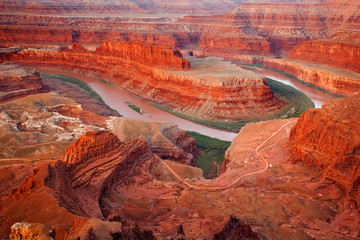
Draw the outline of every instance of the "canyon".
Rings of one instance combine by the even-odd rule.
[[[266,83],[265,78],[249,71],[233,65],[229,62],[219,60],[215,58],[200,59],[193,57],[184,58],[180,51],[175,51],[162,47],[130,42],[120,42],[104,41],[94,52],[83,49],[80,45],[74,44],[71,49],[59,50],[33,50],[25,49],[15,53],[4,53],[0,57],[3,61],[12,61],[21,62],[33,66],[41,66],[57,68],[74,69],[85,72],[114,84],[135,95],[170,108],[179,113],[199,119],[222,120],[226,119],[231,121],[246,120],[257,118],[267,118],[277,113],[284,103],[281,99],[276,98]]]
[[[360,3],[356,0],[245,0],[185,1],[135,0],[107,1],[69,0],[53,1],[26,0],[16,1],[0,0],[0,239],[308,239],[358,239],[360,235],[359,189],[360,135],[360,55]],[[241,129],[237,133],[211,128],[225,125]],[[300,93],[279,83],[284,79],[306,95]]]

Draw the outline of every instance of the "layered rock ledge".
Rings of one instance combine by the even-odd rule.
[[[26,95],[39,92],[43,87],[40,77],[38,72],[34,71],[31,72],[27,71],[18,65],[10,63],[5,63],[0,65],[0,101],[10,98],[18,96]]]
[[[283,102],[275,97],[266,82],[265,78],[251,72],[235,66],[230,63],[217,58],[208,58],[204,60],[188,56],[184,58],[180,52],[167,49],[162,47],[130,42],[117,43],[105,41],[94,52],[83,49],[80,45],[73,45],[72,49],[59,50],[43,50],[25,49],[17,53],[6,53],[1,56],[2,60],[12,60],[32,65],[80,70],[106,80],[140,97],[171,108],[177,112],[200,119],[223,120],[244,120],[262,117],[270,117],[282,107]]]
[[[292,161],[302,161],[308,165],[316,167],[320,169],[325,177],[332,180],[345,191],[349,200],[354,202],[356,205],[360,204],[360,195],[359,191],[360,179],[360,129],[359,125],[360,113],[360,93],[350,97],[332,101],[324,105],[322,109],[312,109],[302,114],[297,123],[290,133],[290,138]]]

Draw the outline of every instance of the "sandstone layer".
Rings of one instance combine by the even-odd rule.
[[[244,44],[239,50],[256,53],[265,54],[273,53],[279,55],[289,52],[294,46],[304,41],[322,38],[328,38],[339,32],[360,30],[360,26],[357,20],[359,16],[359,2],[352,0],[346,1],[328,1],[318,4],[308,4],[302,5],[298,4],[248,3],[242,4],[231,12],[226,14],[213,16],[195,16],[185,17],[179,21],[192,25],[199,24],[208,24],[215,25],[213,28],[223,29],[220,37],[225,40],[208,44],[204,44],[200,46],[204,51],[204,55],[215,54],[224,58],[228,53],[227,39],[238,39],[237,41],[252,39],[248,36],[256,37],[253,46],[250,44]],[[208,32],[200,36],[200,42],[206,43],[203,39],[217,36],[212,32]],[[260,52],[258,50],[262,43],[265,47]],[[222,42],[226,43],[222,48]],[[334,54],[335,59],[337,54]]]
[[[0,158],[29,158],[27,159],[59,157],[63,153],[66,147],[71,142],[87,131],[92,130],[99,130],[107,128],[106,120],[109,118],[100,116],[82,109],[80,105],[68,98],[63,97],[54,92],[46,93],[32,95],[0,104],[0,129],[2,130],[0,136],[0,145],[1,153]],[[98,119],[94,122],[90,119]]]
[[[150,0],[145,3],[138,0],[116,1],[112,0],[104,2],[95,2],[87,0],[79,1],[62,0],[55,2],[34,2],[23,0],[16,2],[5,0],[0,4],[0,10],[13,13],[14,12],[26,12],[34,14],[45,15],[51,14],[54,15],[62,15],[75,13],[88,15],[93,14],[116,14],[120,13],[125,14],[129,12],[133,14],[146,14],[157,13],[158,15],[169,14],[215,14],[227,12],[231,10],[239,4],[247,0],[215,0],[208,2],[204,0],[192,1],[185,1],[177,0],[170,3],[159,0]],[[324,0],[286,0],[285,2],[289,2],[308,3],[321,2]],[[266,2],[284,2],[283,0],[266,0]],[[259,0],[251,0],[254,2],[258,2]]]
[[[357,34],[348,39],[347,42],[339,41],[335,39],[325,40],[307,41],[294,47],[291,51],[290,56],[291,58],[299,60],[303,60],[313,62],[320,64],[328,65],[350,70],[355,72],[360,73],[360,35]]]
[[[263,168],[263,163],[254,152],[257,147],[289,120],[279,120],[249,124],[239,135],[231,150],[236,157],[231,159],[224,174],[217,179],[211,180],[199,179],[197,171],[185,169],[191,167],[176,163],[169,165],[189,183],[205,187],[204,189],[194,189],[183,184],[149,148],[145,140],[135,139],[129,142],[119,142],[114,134],[107,132],[91,132],[84,135],[68,149],[66,157],[72,155],[71,159],[78,159],[70,165],[64,161],[29,161],[4,162],[0,165],[1,179],[0,186],[6,191],[0,191],[1,238],[9,236],[11,226],[17,222],[39,223],[54,227],[58,239],[67,239],[96,237],[102,239],[112,239],[116,236],[124,236],[128,239],[135,234],[143,239],[164,238],[199,238],[212,239],[217,232],[216,239],[236,234],[240,239],[248,237],[274,239],[288,239],[289,235],[297,239],[307,239],[315,236],[319,239],[340,238],[355,239],[359,232],[359,216],[356,210],[344,209],[342,191],[326,179],[322,180],[318,171],[314,171],[301,164],[286,164],[289,156],[288,134],[292,125],[288,125],[266,143],[258,150],[272,166],[261,174],[255,174],[243,178],[228,188],[208,191],[206,188],[220,187],[242,174]],[[108,142],[118,142],[106,151],[100,151],[102,145]],[[11,176],[6,174],[10,168],[18,173]],[[94,218],[99,216],[109,221],[105,221]],[[77,158],[78,152],[85,160]],[[234,217],[229,220],[229,214]],[[237,221],[235,217],[245,222]],[[137,223],[141,229],[135,227]]]
[[[263,66],[277,69],[286,73],[287,73],[300,80],[311,85],[312,86],[319,87],[329,92],[335,93],[340,95],[349,96],[360,91],[360,74],[354,73],[354,72],[338,68],[300,61],[293,61],[286,59],[276,59],[264,58],[259,61]]]
[[[69,98],[64,97],[54,92],[46,92],[47,84],[44,85],[37,72],[31,73],[15,64],[4,64],[0,66],[1,83],[2,101],[0,105],[0,140],[0,158],[25,158],[29,159],[48,158],[56,158],[63,154],[67,145],[87,131],[106,129],[108,126],[106,122],[109,115],[101,116],[90,111],[83,109],[81,105]],[[76,91],[76,87],[72,87],[74,93],[80,97],[85,94]],[[98,105],[99,113],[104,106]],[[40,88],[45,93],[39,93]]]
[[[277,72],[295,80],[298,80],[313,87],[317,87],[328,92],[345,96],[349,96],[360,91],[360,74],[352,71],[337,67],[323,65],[305,61],[296,60],[292,58],[279,58],[263,57],[247,55],[243,55],[239,56],[232,56],[227,57],[239,62],[241,66],[245,66],[241,64],[259,65],[260,67],[264,67],[272,69]]]
[[[15,64],[8,63],[0,64],[0,101],[19,96],[26,95],[39,92],[43,87],[42,82],[40,78],[39,73],[35,71],[31,72],[27,71],[21,67]]]
[[[360,180],[360,155],[359,151],[360,147],[360,130],[359,126],[360,108],[360,93],[350,97],[332,101],[324,105],[322,109],[309,110],[300,117],[296,125],[292,130],[290,136],[292,157],[293,161],[302,161],[311,166],[319,168],[323,173],[324,177],[331,179],[345,191],[349,200],[354,202],[357,207],[360,202],[359,186]]]
[[[4,45],[17,45],[42,46],[48,45],[65,46],[74,43],[79,43],[90,46],[96,46],[104,40],[125,41],[136,41],[195,50],[202,50],[207,55],[217,53],[221,58],[224,53],[240,54],[244,53],[263,54],[281,54],[288,51],[295,45],[305,40],[323,37],[328,37],[335,32],[333,28],[342,30],[356,27],[356,11],[350,12],[343,8],[339,8],[336,4],[290,4],[294,3],[315,3],[323,1],[309,0],[287,1],[286,4],[274,4],[274,2],[284,3],[284,1],[266,1],[271,3],[250,3],[238,5],[244,1],[222,3],[216,10],[227,9],[227,14],[211,16],[196,16],[195,11],[190,11],[192,16],[177,21],[181,15],[170,14],[164,17],[135,14],[137,10],[127,6],[128,16],[120,16],[116,14],[109,14],[95,18],[90,14],[77,18],[70,13],[73,9],[79,16],[86,7],[82,8],[71,6],[62,14],[63,4],[47,4],[49,12],[60,11],[58,15],[44,16],[36,16],[37,10],[33,9],[35,16],[26,12],[26,7],[12,14],[4,14],[0,19],[2,36],[0,42]],[[165,7],[168,14],[174,8],[179,8],[183,10],[184,5],[190,5],[185,13],[192,9],[191,5],[213,6],[218,6],[219,1],[204,4],[201,0],[194,2],[181,2],[181,7],[176,3],[172,2],[171,6]],[[158,5],[167,5],[167,3],[156,2],[152,4],[141,4],[142,7],[148,7],[152,8]],[[10,13],[18,4],[7,3]],[[162,7],[158,6],[155,11],[161,11]],[[335,12],[329,11],[333,8],[337,8]],[[228,51],[229,47],[233,48],[233,52]],[[116,7],[123,8],[122,3]],[[331,19],[334,14],[336,21]],[[351,7],[350,1],[346,6]],[[101,12],[107,10],[100,8]],[[201,10],[198,15],[202,15]]]
[[[113,130],[112,131],[121,141],[126,142],[138,138],[146,140],[152,152],[163,159],[171,159],[177,162],[193,166],[196,166],[195,159],[200,154],[200,150],[197,147],[194,138],[192,137],[172,123],[166,122],[145,122],[138,120],[123,118],[118,118],[112,121]]]
[[[104,79],[138,96],[169,107],[177,112],[200,119],[225,120],[235,120],[252,119],[258,117],[270,117],[282,107],[283,102],[275,97],[263,77],[216,58],[210,58],[203,60],[193,57],[184,58],[180,51],[175,51],[162,47],[130,42],[117,43],[105,41],[94,51],[89,51],[76,44],[72,48],[58,51],[24,49],[18,53],[7,53],[2,55],[2,60],[11,60],[33,65],[81,70]]]

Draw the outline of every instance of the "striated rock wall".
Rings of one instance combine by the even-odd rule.
[[[86,133],[79,138],[76,142],[68,147],[64,156],[63,161],[69,164],[74,164],[78,165],[85,162],[90,159],[98,157],[106,154],[119,147],[121,147],[122,143],[116,136],[105,131],[92,131]]]
[[[80,46],[75,44],[72,49],[56,51],[23,49],[19,54],[7,53],[0,56],[4,60],[12,60],[34,65],[81,70],[107,80],[138,96],[170,107],[183,114],[202,119],[226,119],[231,120],[250,119],[258,117],[270,116],[280,108],[283,103],[273,95],[264,78],[255,74],[230,66],[231,73],[220,69],[223,64],[220,60],[205,62],[196,59],[195,68],[190,70],[190,65],[188,60],[182,57],[180,52],[171,50],[156,46],[150,46],[138,43],[114,43],[106,40],[95,52],[85,50]],[[215,72],[210,71],[210,63]],[[205,71],[204,67],[209,67]]]
[[[271,53],[271,48],[269,42],[265,38],[253,36],[221,36],[217,35],[213,36],[212,35],[208,36],[206,35],[201,37],[199,43],[199,49],[201,47],[202,55],[206,56],[210,56],[215,55],[221,57],[225,57],[228,52],[232,55],[237,54],[259,54],[266,55]]]
[[[200,154],[200,150],[197,148],[195,139],[172,123],[166,122],[144,122],[139,120],[123,118],[118,118],[112,121],[113,128],[112,132],[122,141],[124,142],[132,140],[136,138],[141,138],[146,140],[152,152],[163,159],[170,159],[188,165],[195,166],[195,157]]]
[[[122,65],[122,67],[136,67],[140,71],[142,67],[144,71],[150,72],[149,67],[161,67],[165,66],[171,69],[187,69],[190,67],[188,62],[179,51],[159,46],[149,45],[143,43],[133,42],[119,42],[105,41],[94,51],[87,51],[78,44],[74,44],[72,48],[63,50],[51,49],[25,49],[16,54],[12,53],[1,53],[0,56],[1,60],[12,59],[19,61],[29,62],[32,60],[36,62],[44,62],[54,66],[58,65],[60,67],[63,65],[68,67],[75,66],[83,67],[86,70],[90,70],[97,67],[96,65],[101,65],[97,68],[104,67],[100,64],[107,64],[114,68],[114,65]],[[84,61],[82,64],[79,60]],[[93,62],[93,66],[89,65]]]
[[[320,64],[328,65],[350,70],[355,72],[360,73],[360,44],[356,44],[356,39],[360,39],[360,34],[359,36],[355,36],[353,40],[348,42],[339,42],[334,39],[333,41],[325,40],[306,41],[296,46],[292,49],[289,57],[293,59],[314,62]]]
[[[122,143],[113,133],[104,131],[98,132],[89,132],[83,135],[74,143],[66,149],[66,153],[62,160],[56,163],[51,170],[60,181],[66,181],[69,177],[74,193],[78,196],[79,202],[78,204],[84,211],[85,216],[90,216],[100,218],[104,217],[99,205],[99,200],[105,190],[115,181],[124,181],[131,176],[137,164],[143,161],[150,161],[154,160],[154,155],[150,152],[146,141],[141,139],[135,139],[126,143]],[[54,184],[49,178],[49,185],[61,192],[62,191],[68,192],[66,185],[60,185]],[[64,198],[63,203],[70,211],[73,211],[73,204]]]
[[[359,125],[360,111],[360,94],[356,94],[350,97],[332,101],[326,104],[320,109],[312,109],[302,114],[297,123],[290,133],[290,140],[292,157],[292,161],[302,161],[308,165],[316,167],[322,170],[324,176],[332,180],[346,192],[348,198],[358,204],[360,204],[360,195],[359,191],[360,177],[360,129]]]
[[[230,46],[237,50],[254,54],[268,55],[270,53],[278,55],[283,55],[288,53],[294,46],[308,40],[319,39],[326,39],[331,37],[339,32],[351,32],[360,30],[359,17],[359,5],[358,1],[351,0],[343,1],[335,0],[337,1],[325,1],[324,3],[310,4],[291,4],[297,2],[279,4],[273,3],[244,3],[230,12],[222,15],[208,16],[187,16],[179,20],[180,23],[191,25],[208,25],[212,26],[205,31],[199,32],[200,43],[199,47],[205,50],[204,54],[211,54],[208,49],[210,49],[219,56],[227,53],[227,48]],[[220,36],[221,41],[209,40]],[[256,44],[251,44],[251,39],[256,40]],[[232,46],[228,44],[229,40],[233,42]],[[232,55],[239,54],[236,50]],[[250,39],[249,44],[247,40]]]
[[[18,65],[10,63],[0,64],[0,100],[4,100],[12,97],[17,96],[25,95],[39,92],[43,88],[42,81],[40,78],[39,73],[35,71],[31,72],[27,71]]]
[[[170,49],[157,46],[134,42],[121,42],[104,41],[96,50],[97,53],[110,53],[114,56],[119,56],[125,59],[130,60],[133,62],[136,61],[149,66],[156,66],[179,69],[189,69],[190,65],[187,59],[183,58],[182,54],[177,50],[170,50]]]
[[[36,26],[27,26],[26,20],[23,20],[26,22],[19,26],[0,26],[0,44],[6,46],[15,46],[13,45],[44,47],[49,46],[53,46],[58,48],[70,45],[74,43],[80,43],[91,47],[99,45],[102,41],[111,39],[113,41],[135,41],[164,46],[174,48],[179,46],[179,42],[171,34],[167,34],[155,32],[133,32],[125,31],[121,32],[114,30],[103,30],[110,27],[104,24],[106,26],[93,26],[95,23],[89,23],[88,26],[84,26],[76,30],[61,26],[42,27]],[[132,24],[135,26],[142,27],[141,24]],[[52,21],[58,21],[58,18],[53,18]],[[122,28],[127,28],[127,25]],[[91,30],[95,28],[97,30]]]
[[[280,70],[289,74],[293,76],[306,83],[319,87],[328,91],[334,93],[346,96],[352,95],[360,90],[360,75],[352,72],[336,68],[328,67],[320,65],[314,64],[309,64],[305,62],[283,60],[277,59],[264,58],[259,60],[258,63],[262,63],[266,67],[274,68]]]

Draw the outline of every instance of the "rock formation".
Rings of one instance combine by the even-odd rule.
[[[10,98],[39,92],[43,86],[38,72],[35,71],[31,72],[27,71],[21,67],[15,64],[8,63],[0,64],[0,101]]]
[[[229,51],[227,42],[232,39],[235,42],[247,42],[253,35],[253,41],[247,44],[243,44],[236,49],[238,53],[247,52],[254,54],[267,54],[272,53],[277,55],[281,55],[289,51],[296,45],[304,41],[322,38],[329,38],[337,32],[341,32],[350,30],[359,30],[360,27],[356,19],[359,17],[359,2],[352,0],[342,1],[334,0],[318,4],[285,4],[263,3],[244,3],[229,13],[213,16],[207,16],[185,17],[178,21],[192,25],[199,24],[208,24],[212,25],[212,29],[217,29],[221,34],[222,41],[214,42],[202,40],[216,36],[216,32],[213,30],[201,35],[200,42],[207,43],[211,43],[200,45],[206,55],[213,54],[224,57],[228,55]],[[262,49],[258,47],[263,45]],[[224,47],[220,46],[224,43]]]
[[[23,239],[36,240],[36,239],[49,240],[55,239],[55,229],[46,225],[37,223],[36,224],[21,222],[19,222],[14,224],[11,228],[11,232],[10,237],[11,240],[19,240]]]
[[[69,172],[73,187],[75,192],[78,196],[80,202],[79,208],[83,209],[87,216],[91,216],[101,218],[102,214],[100,210],[99,199],[109,185],[115,181],[125,181],[132,173],[131,169],[135,168],[139,162],[152,160],[153,156],[149,151],[146,141],[138,139],[123,144],[114,134],[104,131],[100,132],[89,132],[80,137],[78,140],[67,148],[64,158],[62,160],[65,164],[60,162],[55,165],[53,170],[55,173],[59,169],[63,169],[64,172]],[[59,178],[65,179],[69,176],[62,175],[60,170]],[[63,186],[54,185],[60,192]]]
[[[1,158],[45,158],[58,157],[64,153],[65,149],[72,141],[88,131],[93,130],[100,130],[108,127],[106,122],[109,118],[100,116],[91,112],[82,109],[80,105],[68,98],[63,97],[53,91],[49,93],[45,93],[30,95],[22,98],[9,101],[0,104],[0,140]]]
[[[353,72],[338,68],[330,67],[322,65],[298,61],[292,61],[288,59],[275,59],[265,58],[257,61],[266,67],[274,68],[289,74],[300,80],[313,86],[319,87],[327,91],[345,96],[349,96],[356,93],[360,90],[360,75]]]
[[[93,132],[88,132],[84,135],[79,138],[76,142],[67,148],[63,160],[64,161],[69,164],[74,164],[78,165],[85,162],[90,159],[98,157],[110,152],[115,149],[120,148],[121,144],[120,140],[115,136],[108,132],[102,131],[98,132],[92,131]]]
[[[89,132],[81,137],[78,141],[69,146],[63,159],[55,162],[47,161],[42,161],[37,164],[31,175],[24,179],[20,186],[15,186],[4,202],[0,201],[1,219],[7,219],[0,222],[1,229],[0,234],[1,238],[10,231],[10,224],[20,221],[26,222],[13,225],[11,238],[18,239],[25,236],[29,238],[45,234],[47,227],[43,225],[54,226],[57,239],[71,239],[88,235],[95,236],[101,239],[113,239],[130,238],[143,236],[143,239],[154,239],[152,231],[144,231],[137,227],[131,226],[124,221],[112,223],[100,220],[103,216],[100,203],[100,197],[115,183],[120,185],[132,177],[135,168],[145,162],[149,164],[156,162],[158,158],[149,151],[146,141],[138,139],[125,143],[120,142],[114,134],[104,131],[98,132]],[[43,204],[39,203],[45,199],[48,200]],[[108,148],[103,149],[104,143]],[[28,217],[23,217],[24,212]],[[28,207],[35,204],[33,208]]]
[[[251,119],[257,117],[271,117],[284,103],[275,97],[263,77],[216,58],[210,58],[203,60],[193,57],[184,58],[180,52],[157,46],[149,46],[145,44],[127,42],[119,43],[104,41],[95,52],[86,50],[75,44],[72,49],[68,49],[57,51],[27,49],[15,54],[14,53],[2,55],[3,59],[17,61],[32,65],[82,70],[107,80],[138,96],[169,107],[182,114],[201,119],[224,120],[235,120]]]
[[[252,231],[251,226],[248,225],[242,221],[233,216],[230,216],[229,220],[224,227],[222,231],[214,235],[214,240],[225,240],[229,239],[240,240],[257,240],[261,239],[257,236],[257,234]]]
[[[296,125],[292,130],[290,134],[292,161],[302,161],[308,165],[319,168],[323,173],[324,177],[331,179],[346,192],[348,199],[358,205],[360,202],[359,185],[360,181],[360,136],[359,120],[360,114],[360,93],[350,97],[332,101],[324,105],[322,109],[317,109],[309,110],[301,115]]]
[[[126,142],[137,138],[141,138],[146,140],[152,152],[163,159],[171,159],[184,164],[195,166],[195,158],[200,154],[200,150],[197,147],[194,138],[192,137],[172,123],[158,122],[145,122],[138,120],[123,118],[117,118],[112,121],[113,129],[112,131],[121,141]]]
[[[308,41],[302,43],[296,46],[291,50],[290,57],[294,59],[313,62],[319,64],[328,65],[350,70],[355,72],[360,73],[360,34],[354,35],[356,34],[347,33],[345,34],[353,37],[346,36],[349,38],[347,39],[342,39],[341,36],[333,37],[332,39]],[[341,38],[338,40],[336,39]]]
[[[240,175],[261,169],[265,166],[254,152],[257,147],[289,120],[277,120],[250,124],[246,126],[232,146],[232,163],[227,165],[228,169],[218,179],[208,180],[196,177],[200,173],[191,167],[170,161],[163,161],[151,152],[145,140],[139,139],[119,143],[114,134],[107,132],[91,132],[82,136],[79,141],[68,148],[67,157],[71,154],[76,161],[70,164],[63,161],[40,160],[36,161],[3,161],[0,167],[0,187],[6,191],[0,193],[0,238],[9,237],[11,226],[17,222],[37,223],[54,226],[56,238],[63,239],[91,238],[106,239],[121,238],[130,239],[135,235],[143,239],[166,238],[201,238],[212,239],[215,233],[217,240],[232,236],[255,239],[256,235],[266,238],[288,239],[290,233],[294,238],[301,239],[313,236],[327,238],[356,238],[360,224],[357,211],[348,210],[344,212],[341,208],[342,204],[341,191],[327,180],[322,180],[317,171],[313,171],[300,164],[287,164],[289,153],[288,137],[291,124],[283,129],[258,150],[274,166],[261,173],[246,176],[230,187],[222,190],[207,190],[206,187],[215,187],[230,183]],[[165,162],[189,184],[202,185],[205,189],[192,189],[181,182],[166,166]],[[103,143],[113,143],[104,151],[99,151]],[[229,214],[241,217],[245,223],[229,217]],[[9,169],[16,173],[11,177]],[[74,157],[79,154],[82,158]]]
[[[149,14],[160,13],[175,14],[173,13],[190,15],[197,14],[217,14],[227,12],[231,10],[239,4],[247,0],[237,0],[233,1],[229,0],[214,0],[210,2],[204,0],[194,1],[188,1],[184,2],[179,0],[170,3],[159,0],[150,0],[145,3],[138,0],[116,1],[112,0],[101,3],[88,0],[80,1],[76,1],[62,0],[55,3],[51,2],[31,2],[24,0],[19,1],[21,2],[15,2],[8,0],[4,0],[0,6],[2,11],[15,12],[30,12],[34,14],[38,14],[45,13],[55,15],[63,15],[69,13],[87,14],[90,13],[97,14],[126,13],[130,12],[138,14]],[[303,3],[320,2],[323,0],[287,0],[287,2],[296,2]],[[266,0],[268,2],[281,2],[285,0]],[[260,0],[251,0],[255,2]]]

